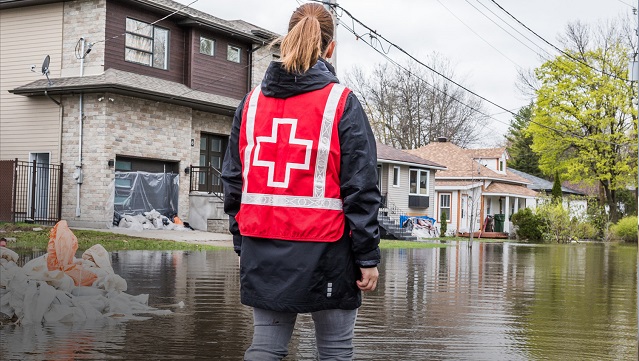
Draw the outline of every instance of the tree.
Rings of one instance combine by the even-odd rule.
[[[540,156],[539,167],[546,175],[558,171],[568,180],[574,181],[599,182],[604,192],[602,202],[609,206],[611,219],[614,223],[618,219],[616,190],[625,188],[637,179],[637,120],[632,98],[636,95],[631,84],[626,81],[629,47],[624,45],[625,38],[611,25],[598,34],[598,40],[591,46],[588,27],[578,23],[569,26],[565,41],[573,45],[565,52],[571,56],[561,55],[547,61],[534,71],[541,87],[536,90],[536,101],[531,122],[527,129],[533,138],[532,149]]]
[[[445,237],[447,232],[447,228],[448,224],[447,219],[447,215],[444,211],[443,213],[442,211],[440,219],[441,226],[440,231],[440,235],[441,237]]]
[[[508,167],[516,169],[538,177],[543,177],[543,174],[539,168],[539,155],[532,151],[533,136],[526,131],[532,116],[533,103],[520,109],[512,121],[506,136],[507,144],[507,149],[510,159],[507,163]]]
[[[358,93],[377,139],[383,143],[401,149],[413,149],[426,145],[441,136],[460,146],[465,147],[481,139],[481,132],[488,118],[477,111],[483,112],[481,100],[471,97],[469,94],[415,63],[404,66],[408,71],[385,63],[377,65],[370,75],[358,68],[353,69],[347,76],[347,82],[352,89]],[[448,62],[432,55],[431,59],[432,67],[451,78],[456,78]]]
[[[553,203],[557,203],[561,202],[562,198],[562,191],[559,173],[558,171],[555,171],[555,176],[553,186],[551,192],[552,199]]]

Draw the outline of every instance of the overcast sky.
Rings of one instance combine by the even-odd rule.
[[[436,52],[450,61],[457,76],[463,85],[490,100],[504,107],[515,111],[529,102],[518,91],[515,86],[518,68],[531,69],[539,66],[542,61],[535,52],[523,45],[477,10],[483,12],[517,38],[538,52],[540,46],[554,56],[558,53],[515,22],[489,0],[338,0],[339,4],[361,21],[414,56],[425,61],[430,54]],[[577,20],[594,25],[601,21],[614,20],[622,16],[629,16],[634,19],[631,5],[637,6],[637,0],[496,0],[501,6],[542,37],[561,48],[556,36],[563,33],[566,25]],[[232,20],[241,19],[278,33],[285,35],[290,14],[303,0],[279,0],[275,1],[253,0],[216,1],[198,0],[192,7],[223,19]],[[370,70],[375,64],[386,62],[384,58],[344,29],[338,28],[338,51],[337,60],[338,76],[342,79],[356,64]],[[509,121],[513,117],[486,103],[485,108],[488,114],[494,114],[499,121],[491,120],[486,130],[486,141],[476,146],[493,146],[501,143]],[[405,63],[408,57],[393,49],[388,56],[401,63]],[[503,19],[537,45],[531,43],[499,19]],[[186,5],[194,0],[177,0]],[[350,25],[350,20],[345,14],[342,19]],[[359,26],[359,33],[365,33]]]

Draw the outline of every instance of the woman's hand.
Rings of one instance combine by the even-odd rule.
[[[362,279],[357,281],[357,285],[361,291],[367,292],[372,291],[376,289],[379,273],[377,267],[373,267],[369,268],[360,268],[362,275]]]

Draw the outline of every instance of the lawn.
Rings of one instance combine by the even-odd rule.
[[[83,251],[95,244],[101,244],[107,251],[128,250],[210,250],[229,249],[227,248],[164,240],[135,237],[125,235],[106,232],[86,230],[72,230],[78,241],[78,250]],[[0,233],[0,237],[16,238],[16,242],[9,242],[8,247],[14,249],[23,249],[46,250],[49,239],[49,231],[51,227],[29,224],[22,224],[0,223],[0,231],[5,231]],[[42,230],[33,231],[40,227]]]

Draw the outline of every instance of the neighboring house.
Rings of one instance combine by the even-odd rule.
[[[221,189],[216,170],[221,167],[235,109],[248,91],[259,83],[268,65],[277,55],[265,45],[278,35],[242,21],[226,21],[170,0],[88,0],[62,1],[0,0],[0,42],[2,46],[0,60],[0,159],[63,164],[61,216],[74,226],[103,227],[110,224],[115,212],[132,213],[153,207],[164,213],[175,213],[198,229],[225,229],[227,221],[216,193]],[[40,72],[40,65],[47,54],[49,58],[49,82]],[[39,200],[33,204],[37,214],[49,212],[51,206]],[[34,210],[15,207],[14,212],[33,217]],[[47,188],[43,186],[44,199],[50,199]],[[37,72],[29,71],[33,64]]]
[[[406,151],[412,154],[426,159],[433,160],[445,166],[448,169],[437,172],[435,179],[435,201],[433,205],[435,212],[435,217],[440,223],[442,213],[446,213],[449,233],[462,233],[469,232],[472,223],[472,230],[476,231],[483,228],[488,215],[503,214],[505,219],[503,233],[508,233],[511,228],[509,219],[512,214],[524,207],[534,207],[536,203],[537,192],[528,188],[530,182],[507,169],[508,152],[503,148],[479,149],[465,149],[447,141],[446,137],[438,140],[420,148]]]
[[[377,152],[378,186],[382,195],[382,202],[381,213],[389,218],[393,226],[399,226],[400,216],[426,216],[434,218],[435,203],[434,202],[436,185],[435,180],[435,174],[439,171],[446,170],[445,166],[377,142]],[[386,227],[389,232],[391,224],[386,224],[380,218],[382,227]]]
[[[587,204],[586,193],[579,190],[573,189],[563,185],[561,187],[564,207],[569,210],[572,216],[584,216],[587,209]],[[510,168],[509,171],[516,175],[526,179],[532,183],[528,185],[528,188],[545,195],[549,196],[551,195],[554,182],[517,170]]]

